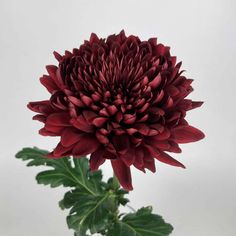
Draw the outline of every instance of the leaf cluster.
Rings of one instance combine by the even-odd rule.
[[[48,168],[37,174],[36,179],[39,184],[49,185],[54,188],[59,186],[70,187],[70,191],[66,192],[63,198],[59,203],[61,209],[68,209],[69,213],[67,217],[67,223],[69,228],[74,230],[76,236],[87,236],[97,233],[108,236],[166,236],[170,234],[173,228],[168,224],[159,216],[152,213],[152,209],[149,207],[139,209],[137,212],[124,215],[119,213],[119,205],[125,206],[129,201],[125,196],[128,192],[121,188],[116,178],[110,178],[106,183],[103,179],[102,172],[100,171],[91,172],[89,168],[88,158],[73,158],[69,157],[53,159],[46,157],[47,151],[36,148],[25,148],[16,154],[16,158],[27,161],[27,166],[44,166]]]

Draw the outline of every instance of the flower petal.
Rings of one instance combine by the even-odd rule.
[[[60,112],[62,113],[54,113],[48,116],[46,123],[47,125],[54,126],[70,126],[70,118],[69,114],[65,112]]]
[[[100,131],[96,131],[96,137],[99,141],[100,143],[104,144],[108,144],[109,142],[109,140],[106,135],[102,134]]]
[[[112,142],[118,153],[123,154],[127,152],[130,146],[130,142],[128,136],[126,135],[116,135],[112,137]]]
[[[41,113],[47,115],[52,114],[50,113],[55,112],[50,103],[50,101],[46,100],[42,101],[37,101],[28,103],[27,107],[31,110],[35,112]]]
[[[135,160],[134,164],[136,167],[136,165],[140,167],[142,167],[144,163],[144,157],[145,159],[144,154],[143,148],[139,146],[140,147],[135,148]]]
[[[54,51],[53,53],[55,58],[59,61],[63,58],[58,52]]]
[[[68,147],[78,142],[81,138],[81,132],[80,132],[77,130],[73,128],[67,128],[63,130],[61,137],[61,143],[64,147]]]
[[[44,115],[38,115],[40,114],[33,116],[33,120],[37,120],[44,123],[46,122],[46,116]]]
[[[129,191],[133,189],[132,185],[132,181],[131,176],[130,167],[128,167],[120,160],[118,159],[114,159],[116,160],[111,160],[111,162],[114,172],[115,175],[118,179],[121,185],[124,189],[129,190]]]
[[[99,42],[99,38],[98,37],[95,33],[91,33],[90,39],[90,43],[98,43]]]
[[[169,141],[170,147],[168,150],[165,151],[177,153],[181,153],[182,151],[177,143],[171,140]]]
[[[99,148],[100,144],[94,136],[92,135],[84,134],[86,135],[81,136],[81,138],[79,142],[75,145],[72,152],[74,156],[81,157],[79,156],[84,156],[88,154],[90,154],[94,152]]]
[[[53,93],[55,91],[59,89],[57,85],[55,83],[51,78],[52,77],[48,76],[44,75],[44,76],[40,78],[40,81],[43,86],[47,88],[46,89],[50,92],[48,93]]]
[[[167,151],[170,147],[170,146],[169,142],[165,140],[166,141],[158,141],[152,144],[155,146],[155,147],[161,150]]]
[[[77,118],[73,118],[71,121],[71,124],[76,128],[87,133],[89,133],[93,132],[93,126],[89,124],[88,123],[84,117],[83,115],[79,115]]]
[[[106,159],[103,157],[105,152],[106,151],[102,148],[97,149],[95,152],[94,152],[91,154],[90,159],[90,169],[93,171],[98,170],[99,166],[103,164],[104,163]]]
[[[47,156],[49,157],[56,158],[63,157],[71,155],[71,150],[72,150],[71,146],[69,147],[65,147],[60,143],[59,142],[56,148],[55,148],[53,152],[48,154]]]
[[[61,78],[59,72],[59,68],[57,66],[51,65],[47,65],[46,68],[48,72],[49,75],[58,87],[61,88],[62,84],[63,84],[61,80]],[[60,78],[57,77],[59,76]]]
[[[40,129],[38,133],[43,136],[58,136],[60,134],[63,129],[63,127],[60,131],[60,132],[55,132],[57,133],[44,129],[46,128],[41,128],[43,129]]]
[[[204,138],[205,136],[203,132],[196,128],[191,126],[183,126],[178,128],[172,129],[172,133],[174,137],[174,140],[178,143],[186,143],[198,141]]]
[[[144,172],[145,174],[144,163],[144,152],[143,148],[139,146],[139,148],[138,146],[135,150],[135,157],[134,166],[138,169]]]
[[[161,74],[159,73],[149,84],[149,85],[152,89],[156,89],[159,85],[161,82]]]
[[[108,118],[102,117],[97,117],[99,118],[95,118],[92,123],[97,127],[101,127],[107,122]]]
[[[84,117],[89,125],[90,124],[91,124],[94,119],[98,116],[95,112],[87,110],[85,110],[82,112]]]
[[[185,168],[185,166],[181,163],[176,160],[166,153],[161,151],[160,150],[160,154],[155,157],[158,160],[164,163],[175,166]]]
[[[191,104],[191,108],[189,110],[197,108],[203,105],[204,102],[198,101],[192,101]]]
[[[176,160],[164,152],[163,152],[159,150],[157,150],[157,149],[147,145],[148,146],[146,146],[151,155],[155,158],[161,162],[174,166],[185,168],[185,166],[181,163]]]
[[[135,159],[135,152],[134,148],[130,148],[126,153],[120,156],[122,160],[128,167],[132,165],[134,163]]]

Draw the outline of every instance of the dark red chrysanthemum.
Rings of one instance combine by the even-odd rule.
[[[38,132],[46,136],[60,136],[60,142],[49,157],[56,158],[67,156],[81,157],[91,153],[90,164],[91,170],[96,170],[106,159],[110,159],[115,174],[124,188],[130,190],[132,189],[130,166],[134,165],[137,169],[145,171],[145,167],[155,173],[155,159],[174,166],[185,167],[181,163],[171,157],[167,152],[181,153],[181,149],[178,144],[197,141],[203,138],[204,134],[199,130],[189,125],[185,119],[186,112],[202,105],[202,102],[194,102],[185,97],[194,90],[191,86],[192,80],[182,76],[181,63],[176,64],[176,57],[171,56],[169,50],[170,48],[158,43],[156,38],[152,38],[147,41],[142,41],[137,37],[132,35],[127,37],[123,31],[119,34],[110,36],[106,39],[99,39],[96,34],[91,34],[90,40],[81,45],[79,49],[75,49],[71,52],[67,51],[62,57],[55,51],[54,55],[59,62],[58,66],[50,65],[46,67],[48,74],[40,78],[41,83],[47,88],[51,95],[49,100],[34,102],[30,102],[28,106],[31,110],[38,113],[33,119],[41,121],[46,125]]]

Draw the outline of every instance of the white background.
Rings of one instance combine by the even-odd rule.
[[[146,205],[154,205],[154,211],[160,214],[175,227],[172,236],[236,236],[236,156],[235,146],[236,124],[235,100],[236,78],[236,2],[232,0],[173,1],[143,0],[92,0],[45,1],[23,0],[0,0],[0,9],[0,132],[0,236],[45,236],[54,235],[61,236],[72,235],[73,231],[68,231],[65,221],[66,213],[58,208],[57,203],[62,197],[64,189],[52,189],[36,184],[34,178],[39,168],[26,168],[23,162],[14,158],[14,154],[24,146],[36,146],[51,150],[58,139],[38,136],[37,131],[42,124],[30,120],[33,114],[25,108],[28,101],[47,99],[49,95],[37,80],[45,71],[45,65],[56,63],[52,55],[53,49],[63,53],[64,50],[79,46],[84,40],[89,38],[91,32],[96,32],[101,38],[113,33],[119,33],[121,29],[125,29],[127,34],[139,35],[142,40],[157,36],[160,42],[171,46],[172,54],[182,61],[187,77],[195,79],[194,85],[195,91],[190,97],[205,101],[204,106],[189,113],[188,118],[190,123],[202,129],[206,134],[206,139],[200,142],[183,146],[183,153],[176,156],[187,166],[186,170],[176,168],[157,163],[157,174],[145,174],[133,170],[134,191],[130,195],[132,207],[136,208]],[[110,164],[102,167],[106,176],[111,175]]]

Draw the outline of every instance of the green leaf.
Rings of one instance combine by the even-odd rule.
[[[77,236],[85,236],[88,231],[95,233],[104,232],[111,223],[114,217],[116,217],[118,213],[118,208],[120,204],[124,205],[129,201],[123,196],[129,192],[122,189],[116,184],[114,185],[116,180],[112,178],[106,183],[102,181],[102,175],[101,171],[90,172],[89,167],[88,158],[73,158],[67,157],[54,159],[46,157],[47,151],[36,148],[25,148],[16,154],[16,158],[21,159],[28,162],[27,166],[43,166],[48,169],[40,172],[36,177],[37,182],[40,184],[49,185],[52,187],[64,186],[68,187],[72,187],[72,190],[66,193],[64,197],[59,203],[60,209],[71,209],[67,218],[68,227],[75,230]]]
[[[25,148],[16,154],[16,158],[28,161],[27,166],[43,166],[47,169],[42,171],[35,177],[39,184],[49,185],[52,187],[64,186],[72,188],[58,204],[63,209],[69,209],[69,214],[67,218],[68,227],[75,230],[77,236],[86,236],[90,232],[91,234],[98,233],[109,236],[168,236],[173,230],[172,226],[164,221],[161,216],[152,213],[151,207],[142,208],[135,213],[128,214],[124,216],[121,213],[119,220],[118,215],[118,208],[120,204],[125,205],[129,200],[124,197],[128,192],[120,188],[116,178],[110,178],[107,182],[103,182],[101,171],[90,172],[88,158],[72,158],[68,157],[55,159],[46,157],[47,151],[36,148]]]
[[[44,158],[48,153],[49,152],[45,150],[41,150],[35,147],[33,148],[24,148],[16,154],[16,158],[21,159],[24,161],[29,161],[27,165],[28,166],[34,166],[47,165],[51,159]]]
[[[27,166],[45,166],[51,169],[40,172],[36,177],[37,182],[40,184],[49,185],[52,187],[57,187],[62,185],[66,187],[76,187],[82,188],[92,195],[96,195],[95,191],[99,188],[95,185],[100,185],[102,177],[101,172],[97,171],[96,175],[89,174],[88,160],[86,158],[72,159],[69,157],[61,158],[50,158],[46,157],[47,151],[36,148],[25,148],[16,154],[16,158],[21,159],[28,162]],[[94,182],[90,184],[89,178]],[[72,161],[73,159],[74,167],[72,165]]]
[[[126,214],[121,220],[117,221],[109,230],[106,236],[161,236],[168,236],[172,232],[173,228],[172,226],[164,221],[161,216],[152,213],[152,208],[150,207],[140,208],[136,213]]]
[[[65,194],[64,199],[60,202],[60,206],[64,208],[71,208],[69,216],[67,218],[68,227],[74,229],[82,235],[90,228],[91,233],[95,233],[105,229],[109,220],[109,213],[111,210],[109,207],[109,200],[110,196],[108,192],[103,195],[94,196],[76,189]]]

